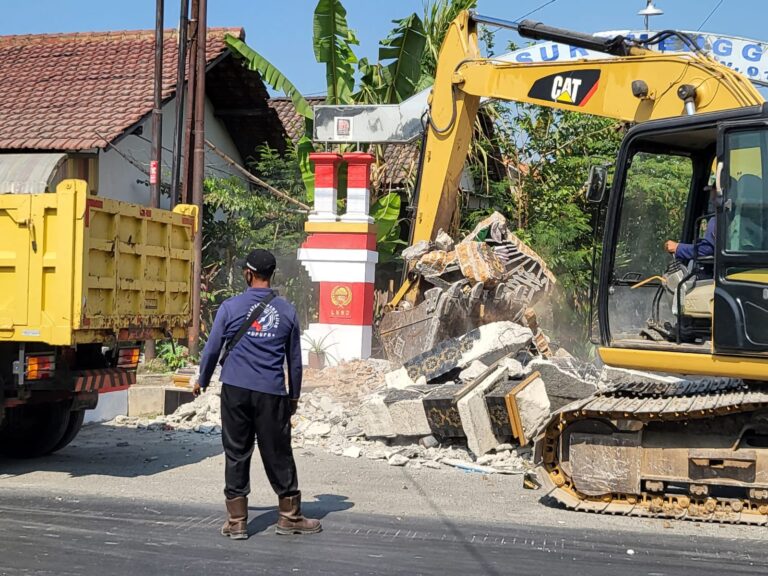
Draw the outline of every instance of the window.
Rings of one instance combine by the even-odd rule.
[[[768,252],[768,192],[763,176],[763,168],[768,159],[768,130],[731,132],[727,136],[727,157],[728,181],[726,185],[726,200],[724,209],[727,231],[725,240],[726,250],[730,252]]]
[[[684,224],[694,165],[689,157],[639,152],[634,155],[627,170],[616,241],[614,267],[608,301],[608,316],[613,340],[638,340],[649,319],[657,318],[660,324],[669,319],[669,314],[661,314],[658,298],[658,281],[651,281],[636,289],[632,287],[644,280],[664,273],[673,258],[664,249],[665,241],[680,239]],[[662,311],[671,311],[671,299],[668,300]]]
[[[687,207],[693,169],[691,160],[686,157],[639,152],[635,154],[627,173],[617,243],[615,266],[615,277],[620,280],[627,272],[644,278],[663,273],[670,261],[670,257],[664,250],[665,240],[678,240],[681,235]]]

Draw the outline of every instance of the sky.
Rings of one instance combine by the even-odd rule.
[[[246,29],[246,42],[273,63],[306,95],[322,94],[325,90],[324,66],[315,61],[312,48],[312,18],[316,0],[208,0],[208,26],[237,26]],[[0,35],[38,33],[99,31],[129,29],[149,29],[154,27],[155,0],[1,0]],[[481,14],[515,21],[534,9],[528,17],[555,26],[586,32],[622,29],[642,29],[643,19],[635,13],[646,5],[643,0],[479,0],[477,11]],[[656,5],[666,13],[652,19],[651,28],[698,29],[713,9],[718,8],[701,30],[768,41],[768,30],[765,26],[766,0],[656,0]],[[424,0],[345,0],[348,22],[360,38],[360,46],[355,47],[356,56],[377,60],[378,43],[393,28],[391,20],[403,18],[414,12],[423,14]],[[165,27],[178,27],[179,0],[165,0]],[[496,34],[497,54],[510,38],[524,44],[513,32],[501,31]]]

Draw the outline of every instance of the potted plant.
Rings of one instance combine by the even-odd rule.
[[[329,358],[335,361],[335,358],[327,351],[332,345],[326,342],[331,333],[330,331],[321,338],[316,338],[308,334],[304,334],[303,338],[307,345],[308,353],[308,367],[314,369],[320,370],[326,367],[326,361]]]

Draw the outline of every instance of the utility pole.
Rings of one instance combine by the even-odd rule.
[[[150,206],[157,209],[160,204],[160,196],[162,176],[162,94],[163,80],[162,76],[163,46],[164,35],[163,26],[164,0],[156,0],[155,42],[154,65],[154,101],[152,113],[152,145],[149,174],[150,186]],[[151,360],[155,358],[155,342],[151,340],[145,343],[145,360]]]
[[[207,0],[198,0],[197,35],[197,63],[194,109],[195,109],[193,130],[194,142],[192,190],[192,200],[194,205],[198,207],[198,231],[195,238],[195,255],[193,269],[192,296],[192,325],[189,336],[189,346],[190,354],[197,355],[199,351],[200,321],[201,311],[202,237],[203,203],[203,185],[205,165],[205,76],[207,60],[206,55],[206,20]]]
[[[174,136],[171,177],[171,197],[170,206],[172,210],[180,196],[180,179],[182,147],[182,143],[184,132],[184,99],[185,93],[184,86],[186,71],[187,36],[188,28],[188,18],[189,0],[181,0],[180,7],[178,51],[176,91],[176,117],[174,127]]]
[[[162,89],[163,81],[162,77],[163,51],[163,22],[164,0],[156,0],[155,46],[154,61],[154,103],[152,113],[152,147],[150,165],[150,205],[154,208],[159,207],[161,185],[162,147]]]
[[[197,64],[198,20],[199,10],[199,0],[191,0],[190,18],[188,23],[189,47],[187,69],[186,107],[185,112],[183,145],[181,183],[181,195],[183,203],[192,204],[192,172],[194,143],[192,133],[194,119]]]

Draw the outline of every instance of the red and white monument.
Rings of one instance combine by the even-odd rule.
[[[310,350],[316,346],[325,352],[327,362],[333,364],[348,360],[369,358],[371,351],[375,268],[378,258],[375,227],[369,214],[370,200],[370,168],[373,161],[372,155],[364,153],[352,153],[341,155],[334,153],[312,153],[310,158],[315,168],[315,189],[314,208],[304,226],[309,235],[298,251],[298,258],[308,271],[312,281],[320,283],[319,322],[308,325],[302,337],[302,349],[305,364]],[[337,215],[338,170],[343,161],[347,166],[347,207],[345,215]]]

